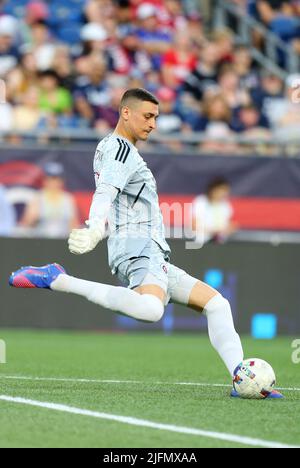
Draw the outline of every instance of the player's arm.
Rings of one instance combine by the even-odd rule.
[[[94,195],[90,210],[89,219],[85,224],[89,227],[82,229],[75,229],[71,232],[68,243],[70,252],[74,254],[83,254],[92,251],[100,241],[104,239],[106,230],[106,222],[111,206],[115,199],[119,191],[115,186],[103,183],[99,184]]]
[[[96,181],[97,189],[94,196],[90,211],[89,219],[86,223],[88,228],[72,231],[69,240],[69,248],[72,253],[79,254],[87,253],[94,249],[99,242],[105,237],[105,228],[106,222],[111,206],[120,191],[122,192],[132,174],[136,169],[134,159],[131,157],[129,144],[118,138],[112,142],[110,146],[104,152],[101,162],[97,165],[97,158],[95,167],[98,174]]]

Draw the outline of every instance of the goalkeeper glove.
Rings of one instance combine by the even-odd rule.
[[[103,219],[96,218],[85,222],[88,228],[80,229],[73,229],[70,235],[68,242],[70,252],[74,254],[79,255],[87,253],[95,249],[95,248],[100,241],[104,239],[106,230],[105,227],[107,222]]]

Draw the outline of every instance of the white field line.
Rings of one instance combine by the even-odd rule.
[[[269,448],[300,448],[295,446],[285,444],[278,442],[270,441],[225,433],[202,430],[203,429],[192,428],[161,423],[135,418],[88,410],[70,406],[48,402],[44,402],[27,399],[20,397],[13,397],[5,395],[0,395],[0,400],[8,402],[32,406],[72,414],[86,416],[100,419],[113,421],[139,427],[145,427],[153,429],[167,431],[177,433],[214,439],[251,446]]]
[[[230,388],[233,386],[229,384],[215,383],[188,382],[158,382],[146,381],[124,380],[114,380],[98,379],[76,378],[67,378],[45,377],[22,376],[6,375],[0,375],[0,379],[13,380],[45,381],[54,382],[62,382],[85,383],[114,384],[137,384],[164,385],[177,385],[188,386],[211,387]],[[300,388],[294,387],[276,387],[277,390],[295,392],[300,392]]]

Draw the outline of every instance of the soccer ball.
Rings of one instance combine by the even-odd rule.
[[[241,362],[234,372],[233,383],[234,388],[241,398],[254,399],[264,399],[273,391],[276,381],[274,370],[266,361],[260,359],[255,358],[251,359],[248,359]]]

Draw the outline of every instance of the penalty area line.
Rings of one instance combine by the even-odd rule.
[[[176,433],[213,439],[219,440],[251,446],[267,448],[300,448],[300,447],[285,444],[278,442],[270,441],[220,432],[208,431],[200,429],[161,423],[135,418],[89,410],[57,403],[37,401],[20,397],[15,397],[4,395],[0,395],[0,400],[5,402],[26,405],[71,414],[84,416],[121,423],[133,426],[142,427]]]

